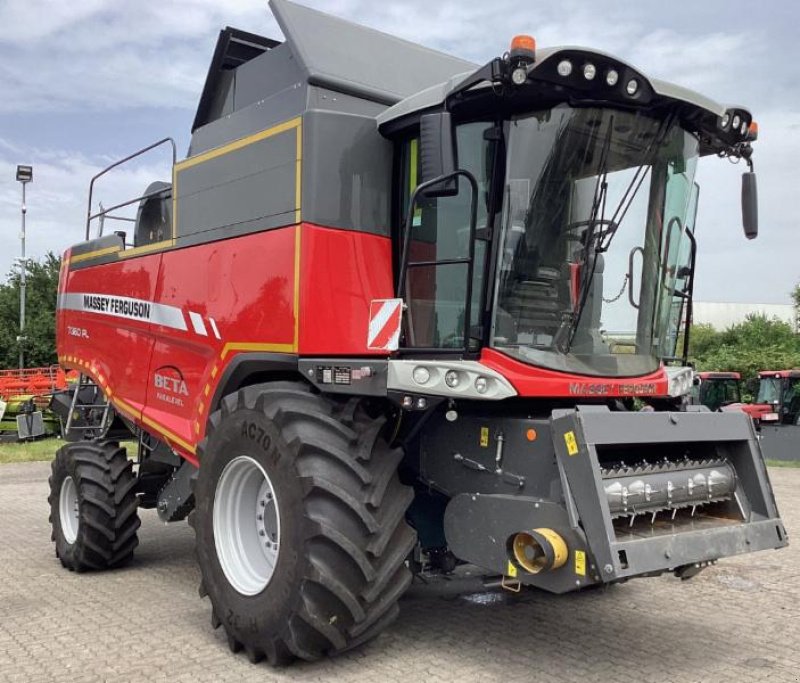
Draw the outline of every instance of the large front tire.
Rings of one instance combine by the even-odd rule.
[[[200,468],[195,490],[196,508],[189,522],[195,527],[197,554],[202,576],[201,595],[209,594],[212,605],[212,626],[224,625],[232,652],[243,648],[253,663],[266,657],[273,666],[287,664],[295,657],[311,661],[355,647],[380,633],[398,614],[397,602],[412,580],[404,561],[415,544],[415,534],[404,519],[414,492],[400,483],[396,471],[403,451],[389,447],[382,435],[385,420],[349,415],[356,402],[336,404],[297,383],[282,382],[248,387],[226,398],[210,418],[208,436],[199,449]]]
[[[138,543],[137,531],[141,523],[137,513],[136,478],[132,471],[132,462],[128,460],[125,449],[115,442],[95,442],[81,441],[64,445],[58,450],[52,465],[52,473],[49,479],[50,493],[48,500],[50,506],[51,538],[55,543],[56,554],[63,566],[73,571],[101,570],[119,567],[129,562]]]

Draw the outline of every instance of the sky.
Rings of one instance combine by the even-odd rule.
[[[760,237],[747,241],[741,229],[740,176],[745,167],[719,158],[703,158],[697,177],[701,187],[697,234],[699,244],[696,300],[786,304],[800,276],[798,201],[800,194],[800,44],[795,36],[800,20],[800,3],[771,0],[756,4],[739,0],[693,2],[652,0],[541,0],[534,2],[455,0],[304,0],[304,4],[482,64],[505,52],[513,34],[533,34],[539,46],[580,45],[612,53],[653,77],[673,81],[725,103],[743,105],[752,111],[761,128],[754,155],[759,187]],[[0,133],[0,279],[20,254],[20,184],[15,181],[16,164],[33,164],[35,181],[28,186],[27,255],[37,258],[49,250],[59,253],[83,238],[89,180],[99,169],[158,139],[171,135],[178,143],[178,159],[186,155],[191,124],[219,30],[231,26],[276,39],[283,39],[265,0],[72,0],[0,0]],[[106,206],[139,196],[151,181],[170,178],[170,157],[165,148],[129,168],[110,173],[98,184],[98,197]]]

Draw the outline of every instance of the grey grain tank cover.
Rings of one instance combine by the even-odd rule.
[[[224,100],[231,90],[227,84],[236,68],[280,44],[280,42],[226,26],[220,33],[201,95],[194,121],[191,129],[192,133],[198,128],[219,117],[225,106]]]
[[[296,58],[305,72],[308,83],[327,87],[332,89],[390,105],[459,73],[474,70],[477,65],[384,33],[284,0],[270,0],[270,6]]]

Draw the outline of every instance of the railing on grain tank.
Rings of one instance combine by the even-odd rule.
[[[135,219],[110,215],[114,211],[147,199],[163,194],[163,190],[148,193],[105,209],[100,203],[100,211],[92,215],[92,202],[95,181],[110,171],[162,145],[170,143],[172,152],[172,167],[177,162],[177,148],[174,139],[170,137],[166,137],[110,165],[102,170],[91,179],[89,189],[85,238],[88,242],[90,238],[90,227],[93,220],[100,219],[97,237],[102,237],[104,219],[130,222],[135,222]]]

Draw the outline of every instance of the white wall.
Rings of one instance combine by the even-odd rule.
[[[709,324],[717,330],[721,331],[735,324],[743,322],[749,314],[762,314],[770,318],[775,317],[792,325],[794,329],[798,331],[794,306],[789,304],[762,304],[705,302],[695,301],[693,305],[693,324]]]

